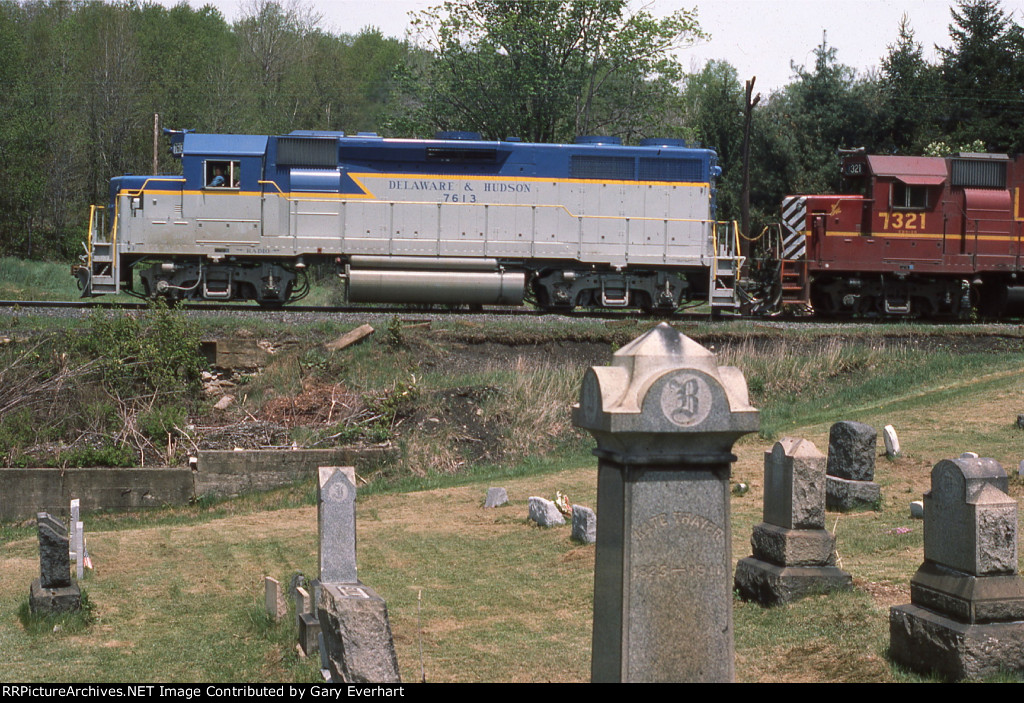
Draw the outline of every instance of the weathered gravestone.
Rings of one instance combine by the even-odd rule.
[[[499,507],[506,504],[508,502],[508,498],[506,489],[502,487],[490,487],[487,493],[484,506],[486,508],[492,508]]]
[[[68,533],[62,522],[54,518],[49,513],[41,512],[37,514],[37,525],[40,560],[40,578],[33,581],[30,587],[30,609],[32,613],[51,614],[79,610],[81,606],[81,592],[78,584],[72,581],[70,574],[69,541]]]
[[[812,593],[852,589],[852,577],[836,567],[835,537],[825,529],[825,457],[810,441],[785,437],[764,455],[764,499],[763,522],[754,527],[752,539],[753,555],[740,560],[737,566],[734,583],[742,598],[766,605],[774,605],[791,602]]]
[[[746,383],[739,369],[718,366],[712,353],[663,323],[616,352],[611,366],[589,368],[583,380],[579,404],[574,410],[574,424],[591,432],[597,441],[599,522],[596,547],[592,671],[592,681],[730,681],[734,679],[729,479],[734,441],[759,427],[758,411],[749,405]]]
[[[553,501],[537,496],[532,496],[528,498],[528,519],[536,523],[542,527],[549,527],[565,524],[565,519]]]
[[[310,656],[318,651],[321,629],[317,615],[312,612],[312,603],[310,595],[302,586],[296,588],[296,612],[299,644],[303,654]]]
[[[279,583],[276,579],[268,576],[264,578],[264,597],[265,609],[269,617],[276,622],[283,618],[287,613],[287,605]]]
[[[862,423],[841,420],[830,428],[826,486],[826,504],[829,509],[846,511],[855,508],[876,507],[881,499],[880,488],[874,481],[874,475],[877,433],[873,427]]]
[[[355,476],[354,467],[320,467],[318,491],[318,523],[320,539],[320,575],[316,591],[317,616],[321,629],[322,642],[321,655],[328,663],[332,681],[336,683],[400,683],[397,660],[385,601],[371,589],[358,581],[356,565]]]
[[[572,505],[572,525],[571,538],[576,541],[586,544],[591,544],[596,542],[597,519],[594,511],[587,507],[579,505]]]
[[[937,672],[951,679],[977,679],[1003,671],[1024,672],[1024,584],[1017,574],[1018,552],[1017,542],[1018,506],[1008,494],[1008,476],[996,460],[985,458],[962,458],[938,462],[931,472],[931,489],[924,497],[924,561],[911,580],[911,604],[890,608],[890,653],[893,660],[919,672]]]

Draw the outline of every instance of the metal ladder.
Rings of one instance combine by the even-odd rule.
[[[89,272],[88,282],[83,289],[83,296],[96,295],[119,292],[118,260],[116,248],[116,216],[114,222],[114,227],[108,232],[106,228],[106,208],[102,206],[92,206],[90,212],[89,236],[86,248],[86,266]]]
[[[738,278],[744,259],[739,253],[738,230],[736,222],[714,222],[713,253],[710,264],[708,300],[712,316],[717,318],[723,311],[734,312],[738,311],[740,303],[736,288]]]

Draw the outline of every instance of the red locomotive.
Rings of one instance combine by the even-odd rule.
[[[861,151],[844,153],[841,163],[845,194],[792,196],[784,199],[781,235],[778,245],[772,306],[809,303],[819,315],[966,317],[974,307],[985,317],[1006,314],[1012,293],[1024,283],[1024,247],[1022,243],[1024,158],[990,154],[962,153],[947,158],[869,155]]]

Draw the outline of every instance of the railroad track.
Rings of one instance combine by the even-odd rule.
[[[485,315],[517,317],[569,316],[576,318],[621,319],[643,317],[663,319],[665,315],[652,316],[643,314],[634,309],[618,311],[610,310],[578,310],[571,312],[545,312],[523,307],[447,307],[442,305],[426,306],[406,306],[365,304],[342,306],[287,305],[279,307],[265,307],[243,302],[229,303],[179,303],[174,308],[185,311],[216,312],[279,313],[370,314],[402,314]],[[150,306],[147,302],[96,300],[70,301],[20,301],[0,300],[0,309],[83,309],[144,310]],[[707,319],[707,313],[695,313],[682,310],[673,315],[674,319]]]

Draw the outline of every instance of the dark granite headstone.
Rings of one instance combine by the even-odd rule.
[[[76,610],[81,607],[81,593],[78,584],[72,582],[70,573],[69,540],[68,533],[62,522],[41,511],[37,516],[37,525],[40,560],[40,578],[32,582],[30,589],[30,609],[34,612],[51,614]]]

